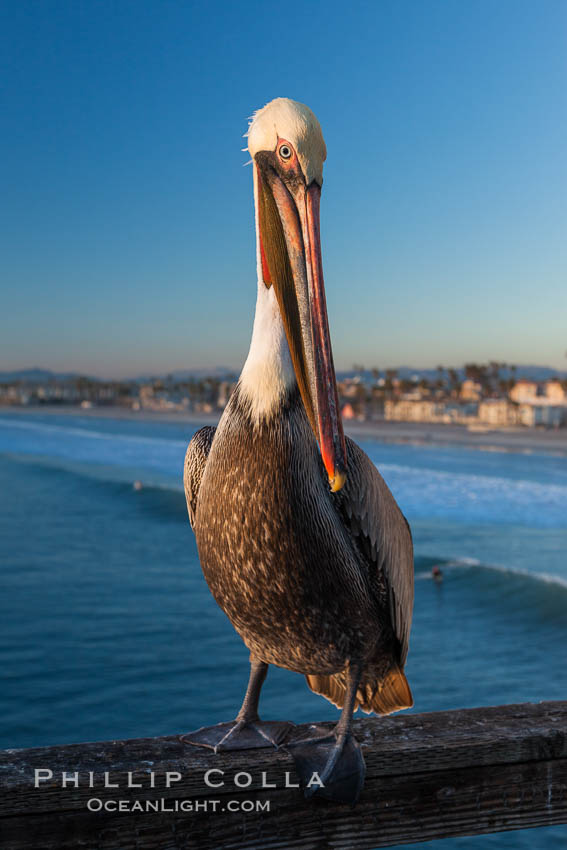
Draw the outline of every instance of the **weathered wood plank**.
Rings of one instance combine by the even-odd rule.
[[[29,848],[157,848],[305,848],[371,848],[444,837],[567,823],[567,702],[505,706],[356,721],[356,734],[363,746],[367,767],[366,787],[356,809],[323,801],[305,801],[297,788],[288,786],[296,782],[292,758],[284,751],[260,750],[218,755],[182,744],[176,736],[0,752],[0,847],[14,850]],[[86,804],[93,799],[111,807],[120,800],[166,806],[166,811],[89,811]],[[35,769],[50,769],[53,777],[34,788]],[[62,773],[78,773],[78,787],[62,787]],[[269,811],[242,811],[242,806],[269,805]],[[209,788],[204,778],[209,769],[216,771],[208,780],[224,784]],[[120,787],[105,787],[105,774]],[[128,788],[128,780],[141,788]],[[232,804],[241,810],[227,811]],[[193,810],[176,810],[185,805]]]

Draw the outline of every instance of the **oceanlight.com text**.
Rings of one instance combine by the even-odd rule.
[[[104,800],[97,798],[90,798],[87,803],[87,809],[91,812],[146,813],[195,813],[240,812],[249,813],[270,811],[270,800],[265,800],[189,800],[171,800],[163,798],[151,800],[132,800],[128,799]]]

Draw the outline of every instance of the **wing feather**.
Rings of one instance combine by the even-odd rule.
[[[217,429],[212,426],[205,426],[195,433],[188,446],[185,458],[183,479],[190,525],[195,528],[198,495],[201,481],[211,446]]]
[[[400,656],[399,661],[402,667],[407,657],[413,607],[414,587],[413,546],[410,528],[388,487],[373,463],[354,441],[346,437],[348,471],[347,480],[343,489],[336,494],[337,503],[346,524],[370,564],[370,569],[381,573],[386,583],[390,613],[393,629],[400,645]]]

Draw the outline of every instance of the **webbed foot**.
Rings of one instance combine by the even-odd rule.
[[[208,727],[203,727],[180,737],[181,742],[212,749],[215,753],[219,751],[255,749],[273,746],[277,749],[286,739],[294,725],[290,722],[267,721],[253,720],[237,720],[228,722],[224,722]]]
[[[288,742],[286,747],[294,758],[295,766],[303,787],[305,797],[319,796],[337,802],[355,805],[363,788],[366,770],[364,759],[360,745],[351,733],[330,732],[320,727],[314,727],[314,733],[308,737]]]

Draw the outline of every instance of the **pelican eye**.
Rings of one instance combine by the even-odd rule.
[[[291,158],[292,154],[291,148],[286,144],[282,144],[279,149],[279,154],[282,159],[287,160]]]

